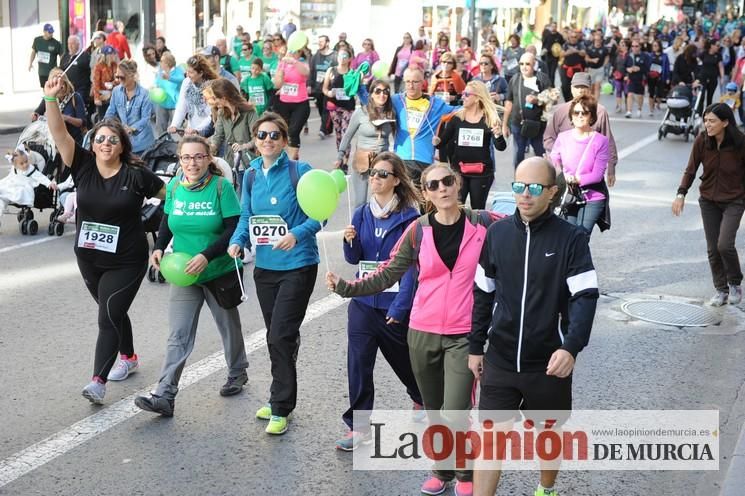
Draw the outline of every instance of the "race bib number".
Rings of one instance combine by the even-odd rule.
[[[410,129],[415,129],[415,130],[419,128],[424,118],[424,112],[412,110],[407,110],[407,127]]]
[[[273,245],[289,232],[288,227],[286,223],[281,216],[273,215],[257,215],[249,218],[249,230],[251,242],[253,246],[262,246]]]
[[[297,83],[285,83],[282,87],[280,91],[280,95],[293,96],[298,96],[299,86]]]
[[[39,63],[47,64],[50,62],[51,56],[49,52],[39,51],[37,54],[37,59]]]
[[[257,106],[261,106],[265,105],[265,94],[263,89],[259,89],[255,91],[250,91],[249,96],[249,100]]]
[[[450,102],[450,96],[451,96],[449,92],[436,92],[435,91],[434,96],[448,103]]]
[[[362,279],[363,278],[375,272],[384,262],[370,261],[359,261],[359,271],[358,278]],[[399,283],[397,282],[391,287],[385,290],[384,292],[399,292]]]
[[[350,100],[350,97],[346,95],[344,88],[335,88],[333,89],[334,93],[334,96],[335,100],[340,101],[346,101]]]
[[[326,74],[325,71],[319,70],[316,75],[316,82],[319,83],[323,83],[323,82],[325,79]]]
[[[506,70],[512,70],[518,67],[518,60],[513,58],[513,59],[508,60],[506,64],[505,65]]]
[[[482,129],[460,128],[458,136],[458,146],[467,147],[482,147],[484,140],[484,130]]]
[[[99,223],[82,221],[80,232],[79,231],[78,247],[97,250],[116,254],[120,227],[111,225]]]
[[[649,70],[651,72],[656,72],[660,74],[662,73],[662,69],[661,65],[657,64],[651,64]]]

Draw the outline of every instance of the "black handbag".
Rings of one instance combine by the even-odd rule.
[[[237,273],[233,270],[203,284],[211,293],[221,308],[230,309],[235,308],[243,301],[242,298],[243,293],[241,288],[241,284],[243,277],[243,270],[241,266]]]
[[[562,217],[573,216],[582,207],[586,205],[586,198],[584,190],[576,183],[567,183],[566,189],[561,206],[561,211]]]
[[[529,139],[536,138],[540,133],[541,127],[541,123],[538,121],[524,119],[521,124],[520,134],[524,137]]]

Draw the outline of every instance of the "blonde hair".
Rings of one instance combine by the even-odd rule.
[[[137,63],[133,60],[127,59],[120,62],[118,68],[128,76],[133,76],[137,81],[138,77],[138,72]]]
[[[161,62],[163,62],[169,67],[174,68],[176,65],[175,57],[169,52],[164,52],[161,56]]]
[[[474,80],[467,83],[466,90],[470,90],[479,102],[479,106],[484,113],[486,125],[491,128],[502,125],[498,110],[499,108],[492,100],[487,87],[483,82]],[[466,108],[462,108],[454,114],[461,120],[465,120]]]
[[[72,95],[75,91],[74,86],[66,74],[61,68],[57,67],[51,70],[49,74],[49,80],[53,79],[57,77],[60,77],[62,81],[65,88],[65,95]]]

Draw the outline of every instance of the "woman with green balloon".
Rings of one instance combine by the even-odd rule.
[[[228,372],[227,380],[220,390],[222,397],[239,394],[248,379],[246,371],[248,365],[237,304],[241,302],[226,297],[237,286],[242,290],[240,263],[226,254],[228,242],[238,222],[240,206],[230,180],[223,178],[211,155],[209,142],[201,136],[184,136],[178,147],[180,174],[173,178],[167,186],[164,214],[160,227],[158,239],[149,262],[158,269],[171,284],[169,300],[169,320],[170,330],[163,367],[158,384],[151,395],[137,397],[134,401],[139,408],[169,417],[173,415],[175,399],[181,374],[195,342],[199,316],[204,302],[209,307],[223,343]],[[172,239],[175,253],[163,256],[165,248]]]
[[[164,52],[161,57],[160,62],[160,69],[157,74],[155,82],[156,86],[159,91],[154,99],[151,89],[151,98],[155,106],[156,121],[155,125],[156,133],[159,135],[167,131],[169,124],[172,120],[182,83],[186,77],[184,68],[177,66],[174,56],[169,52]]]
[[[297,396],[297,374],[296,363],[300,340],[299,333],[316,280],[319,258],[316,234],[321,228],[319,221],[330,218],[338,202],[338,186],[326,171],[314,170],[309,164],[289,159],[286,149],[290,136],[287,124],[281,116],[272,112],[266,112],[253,124],[252,133],[260,156],[253,160],[243,177],[240,221],[230,241],[228,253],[236,259],[241,257],[243,248],[250,244],[255,254],[254,283],[267,331],[267,344],[271,365],[272,379],[269,402],[257,410],[256,418],[269,421],[266,428],[268,434],[278,435],[287,432],[289,414],[295,409]]]

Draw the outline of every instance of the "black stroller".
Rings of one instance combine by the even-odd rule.
[[[702,123],[702,117],[698,114],[703,92],[699,91],[694,92],[690,86],[679,85],[672,88],[667,97],[667,110],[658,131],[658,140],[662,140],[669,133],[677,135],[683,135],[686,142],[688,142],[691,136],[695,136],[699,133]]]

